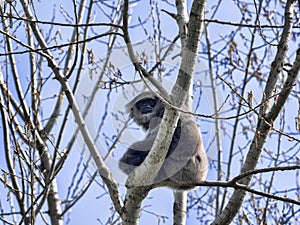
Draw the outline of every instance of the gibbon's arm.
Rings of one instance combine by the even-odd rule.
[[[154,139],[150,137],[151,138],[146,138],[145,140],[133,143],[127,150],[119,162],[119,166],[122,171],[128,175],[129,174],[138,166],[144,161],[148,154],[151,149]]]

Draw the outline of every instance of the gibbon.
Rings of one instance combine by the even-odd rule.
[[[153,187],[166,186],[179,190],[186,190],[195,188],[194,184],[200,182],[206,178],[208,167],[208,163],[206,153],[202,141],[200,131],[193,116],[182,111],[165,159],[154,181]],[[130,113],[130,117],[147,132],[147,134],[144,140],[133,143],[128,149],[120,160],[119,165],[120,169],[128,175],[143,162],[151,149],[159,129],[160,123],[164,113],[164,103],[160,100],[156,94],[147,91],[142,93],[134,98],[134,99],[125,106]]]

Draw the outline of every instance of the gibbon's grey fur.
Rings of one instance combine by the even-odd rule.
[[[208,168],[207,156],[202,141],[200,131],[193,116],[189,114],[181,113],[180,117],[171,142],[168,152],[161,168],[154,182],[153,186],[167,186],[175,189],[184,190],[195,188],[196,187],[190,184],[197,183],[205,179]],[[119,165],[120,169],[127,174],[129,174],[138,166],[142,163],[150,151],[158,132],[160,123],[164,113],[164,104],[153,92],[144,92],[137,96],[130,102],[126,106],[133,120],[147,132],[147,134],[144,140],[133,143],[128,149],[120,160]]]

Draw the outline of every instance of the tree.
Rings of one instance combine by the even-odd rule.
[[[60,224],[69,223],[68,215],[73,207],[80,207],[80,202],[91,190],[92,185],[99,193],[101,202],[112,204],[114,210],[105,209],[107,214],[99,218],[100,223],[111,224],[138,224],[141,211],[147,212],[142,205],[152,188],[146,185],[157,173],[165,156],[179,116],[181,106],[187,101],[201,125],[210,161],[209,179],[197,185],[202,187],[188,193],[187,200],[187,212],[194,224],[200,224],[296,224],[299,219],[299,135],[300,113],[299,90],[300,49],[296,50],[297,46],[299,6],[295,0],[279,1],[233,1],[229,3],[197,1],[128,1],[78,1],[62,2],[58,13],[56,4],[22,0],[18,1],[2,1],[0,6],[2,24],[0,85],[1,137],[2,154],[1,161],[1,219],[4,224],[38,224],[43,223]],[[166,109],[156,142],[144,163],[128,177],[126,191],[120,179],[121,175],[114,165],[132,138],[127,132],[134,127],[120,106],[125,104],[137,92],[148,88],[158,91],[166,103]],[[185,224],[186,199],[184,194],[175,192],[174,224]],[[162,215],[150,212],[163,222],[170,221]],[[171,92],[167,90],[166,80],[173,82]],[[90,160],[95,163],[96,173],[89,164]],[[65,179],[69,186],[65,186],[59,179]],[[51,15],[44,9],[53,9]],[[134,183],[145,184],[134,187]],[[2,196],[7,196],[6,203]]]

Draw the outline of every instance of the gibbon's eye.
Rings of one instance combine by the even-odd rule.
[[[144,99],[143,99],[139,101],[135,104],[137,108],[142,114],[146,114],[152,112],[157,102],[155,99],[150,98],[146,98]]]

